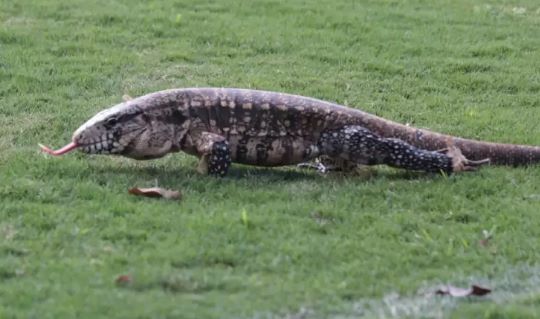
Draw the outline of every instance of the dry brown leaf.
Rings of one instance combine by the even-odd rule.
[[[158,187],[146,188],[141,188],[135,187],[128,190],[129,193],[134,195],[157,198],[174,199],[181,199],[181,192],[179,191],[166,189]]]
[[[115,283],[118,285],[126,285],[132,282],[132,277],[129,275],[120,275],[116,278]]]
[[[490,242],[490,238],[486,238],[479,240],[479,244],[484,247],[485,247],[489,246]]]
[[[462,288],[454,287],[449,285],[439,288],[434,294],[441,295],[449,295],[453,297],[458,297],[479,296],[483,296],[487,294],[491,293],[491,289],[483,287],[477,285],[473,285],[469,288]]]

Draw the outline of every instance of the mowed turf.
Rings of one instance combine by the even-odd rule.
[[[205,86],[254,88],[301,94],[356,107],[396,121],[465,137],[506,142],[540,145],[540,5],[536,0],[512,1],[392,1],[300,0],[278,1],[120,1],[0,0],[0,318],[252,318],[447,317],[531,318],[540,315],[540,288],[532,284],[540,273],[540,168],[487,167],[478,172],[448,177],[404,172],[383,167],[366,169],[356,176],[327,175],[291,168],[265,169],[235,165],[227,178],[217,179],[195,173],[196,159],[180,153],[148,162],[73,153],[57,159],[38,152],[38,142],[57,147],[69,142],[72,132],[91,115],[120,101],[123,94],[137,96],[164,88]],[[492,297],[451,301],[443,297],[418,297],[419,291],[432,290],[443,282],[464,286],[478,282],[494,289]],[[128,187],[156,185],[181,190],[185,198],[181,202],[140,198],[127,194]],[[409,308],[396,310],[386,301],[390,295],[412,300]],[[132,279],[126,284],[115,283],[122,274]],[[515,269],[529,269],[524,275],[513,276]],[[486,246],[478,242],[490,235]],[[416,302],[424,303],[420,312]]]

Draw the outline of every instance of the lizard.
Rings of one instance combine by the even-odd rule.
[[[98,113],[83,124],[74,132],[70,143],[56,151],[40,144],[42,151],[54,155],[61,155],[77,149],[89,154],[112,154],[142,160],[159,158],[169,153],[181,151],[199,157],[198,172],[219,176],[225,176],[232,162],[260,166],[279,166],[299,164],[320,158],[334,159],[347,164],[375,165],[382,164],[404,169],[417,171],[451,173],[475,170],[483,164],[510,165],[526,165],[540,162],[540,147],[523,145],[494,143],[456,137],[397,123],[360,110],[313,98],[283,93],[246,89],[224,88],[183,88],[155,92],[134,99],[126,98],[120,103]]]

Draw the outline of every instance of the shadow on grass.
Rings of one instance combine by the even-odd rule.
[[[438,174],[434,173],[414,172],[388,168],[366,167],[355,173],[331,172],[324,174],[319,173],[313,170],[296,168],[294,166],[274,168],[258,167],[243,165],[234,165],[225,177],[221,178],[200,174],[192,167],[187,166],[169,167],[141,166],[117,166],[110,165],[106,166],[90,166],[91,174],[99,179],[104,178],[114,178],[113,176],[126,179],[132,179],[135,177],[139,179],[152,179],[167,180],[171,182],[183,182],[196,180],[221,181],[225,182],[232,181],[247,181],[254,185],[266,184],[271,182],[296,181],[311,181],[324,183],[329,180],[336,181],[345,180],[349,182],[355,180],[362,183],[380,180],[393,181],[416,180],[432,180],[442,178],[446,178]]]
[[[134,278],[133,282],[116,285],[120,288],[126,288],[134,291],[141,292],[155,290],[161,290],[167,293],[178,294],[203,294],[212,291],[223,291],[229,293],[234,293],[246,288],[240,282],[233,280],[225,280],[217,278],[199,278],[176,273],[171,274],[163,275],[152,278]]]
[[[139,166],[116,166],[111,165],[105,166],[92,166],[91,164],[90,169],[94,175],[96,174],[104,176],[108,176],[115,175],[121,177],[129,177],[136,176],[142,178],[171,178],[181,180],[188,178],[205,179],[203,178],[222,180],[230,179],[235,180],[245,179],[270,180],[313,180],[320,177],[315,173],[310,171],[295,170],[280,168],[267,168],[251,167],[240,165],[232,167],[224,178],[218,178],[200,174],[194,168],[185,166],[171,167]]]
[[[321,174],[311,169],[301,169],[294,166],[280,167],[259,167],[237,164],[233,164],[225,178],[218,178],[199,174],[193,165],[174,164],[170,162],[149,162],[145,163],[137,162],[89,161],[84,163],[78,160],[67,165],[48,165],[40,172],[46,176],[61,176],[68,179],[79,180],[84,179],[96,181],[100,184],[117,181],[152,180],[178,185],[184,185],[192,183],[234,183],[241,182],[247,186],[262,187],[274,182],[301,181],[319,182],[323,184],[328,181],[337,182],[343,181],[363,183],[381,180],[389,181],[428,180],[443,178],[440,174],[431,173],[415,172],[390,168],[383,166],[365,166],[352,173],[332,172]]]

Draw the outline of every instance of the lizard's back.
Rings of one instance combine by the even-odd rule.
[[[352,109],[316,99],[287,94],[254,90],[236,89],[217,89],[198,88],[194,89],[178,89],[159,92],[143,97],[142,101],[153,101],[147,107],[174,107],[182,110],[182,117],[190,119],[190,135],[205,131],[221,135],[228,140],[231,150],[231,157],[234,162],[269,166],[293,164],[304,161],[309,155],[311,147],[316,144],[322,132],[349,123],[357,122]],[[190,152],[189,148],[184,150]]]

